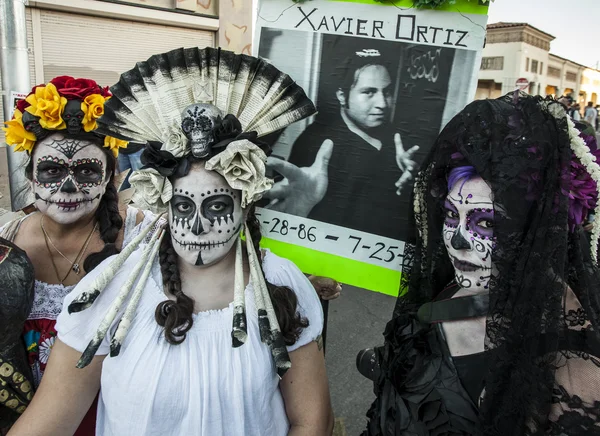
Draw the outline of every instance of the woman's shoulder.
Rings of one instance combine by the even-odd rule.
[[[303,288],[306,286],[312,287],[306,276],[301,271],[291,260],[277,255],[269,250],[264,250],[263,259],[263,269],[266,279],[270,282],[284,282],[280,285],[286,285],[292,287],[293,284],[299,285]]]
[[[300,347],[318,339],[321,334],[323,329],[324,317],[321,303],[318,294],[308,279],[294,263],[290,260],[279,256],[267,250],[263,262],[263,269],[267,280],[274,285],[287,287],[293,291],[297,298],[297,311],[300,316],[308,320],[308,326],[302,332],[300,336],[294,345],[288,347],[288,351],[293,351]]]
[[[71,292],[64,298],[62,310],[57,320],[56,328],[62,341],[76,350],[83,351],[95,333],[98,327],[103,320],[108,310],[112,307],[131,277],[132,271],[136,270],[142,258],[146,244],[141,244],[125,259],[120,258],[118,254],[109,257],[104,260],[95,268],[83,277]],[[83,294],[93,292],[100,283],[99,294],[87,309],[70,312],[68,307]],[[153,277],[155,270],[153,261],[152,271],[145,283],[144,294],[154,289],[153,283],[157,283],[157,278]],[[115,320],[111,325],[115,325],[125,309],[131,296],[131,290],[130,295],[123,300]],[[97,354],[108,354],[108,340],[104,340]],[[135,281],[139,279],[141,272],[139,269]]]
[[[10,241],[13,241],[17,234],[22,224],[26,219],[35,213],[31,213],[26,215],[14,214],[13,212],[14,217],[0,226],[0,237]]]

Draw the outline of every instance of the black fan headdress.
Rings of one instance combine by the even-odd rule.
[[[220,173],[233,189],[241,191],[241,207],[245,208],[257,201],[274,183],[267,178],[265,163],[271,149],[257,138],[285,127],[316,112],[314,105],[299,86],[286,74],[260,59],[213,48],[183,48],[152,56],[121,75],[119,82],[111,88],[112,98],[106,102],[104,116],[98,120],[99,131],[116,137],[147,144],[142,156],[144,167],[130,176],[130,183],[134,189],[133,202],[146,209],[163,213],[174,193],[169,178],[187,175],[194,161],[205,161],[205,168]],[[245,235],[262,341],[270,347],[278,372],[281,376],[291,365],[254,245],[246,223]],[[157,231],[144,250],[140,264],[132,276],[142,275],[111,343],[111,355],[117,355],[135,313],[135,309],[162,237]],[[242,240],[237,238],[236,268],[232,346],[241,346],[247,339],[244,293],[245,288],[242,259]],[[83,310],[91,305],[130,253],[124,250],[110,267],[90,285],[90,292],[85,292],[69,306],[70,311]],[[80,367],[88,364],[134,284],[133,278],[125,286],[80,361]],[[126,250],[140,243],[142,237],[129,244]]]

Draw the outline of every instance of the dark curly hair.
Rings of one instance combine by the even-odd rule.
[[[118,194],[114,181],[115,170],[117,165],[117,160],[109,149],[103,146],[103,139],[97,135],[91,134],[70,135],[67,133],[60,133],[71,139],[79,139],[89,141],[95,144],[104,154],[107,160],[106,177],[109,181],[95,213],[95,219],[97,223],[101,239],[105,244],[102,250],[96,253],[89,254],[84,261],[83,266],[86,272],[91,271],[105,259],[119,252],[116,246],[116,241],[120,231],[123,226],[123,220],[119,211]],[[25,175],[29,180],[33,180],[33,160],[30,156],[25,168]]]

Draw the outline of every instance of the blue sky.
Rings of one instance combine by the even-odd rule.
[[[495,0],[490,6],[488,23],[503,22],[526,22],[549,34],[553,35],[556,39],[551,43],[551,52],[557,55],[591,67],[600,67],[600,0]]]

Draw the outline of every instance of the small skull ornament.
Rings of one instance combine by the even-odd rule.
[[[84,116],[84,112],[81,108],[81,102],[77,100],[69,100],[66,105],[62,117],[67,125],[67,131],[69,134],[76,135],[81,131],[82,127],[82,121]]]
[[[22,115],[22,120],[25,130],[26,130],[34,134],[37,140],[41,140],[48,134],[41,126],[37,117],[33,115],[26,111]]]
[[[197,158],[207,158],[210,154],[210,148],[214,141],[213,130],[218,119],[222,117],[222,112],[216,107],[210,104],[194,104],[185,108],[182,114],[182,130],[190,142],[190,145],[193,156]]]

